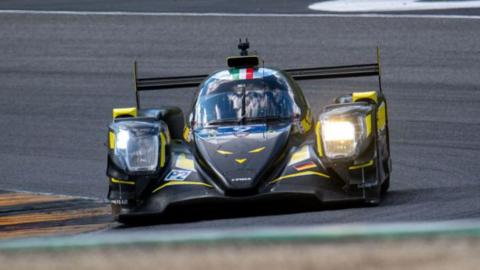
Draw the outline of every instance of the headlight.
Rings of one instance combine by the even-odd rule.
[[[321,134],[324,152],[326,157],[331,159],[348,158],[354,158],[359,155],[368,136],[368,125],[367,121],[371,121],[371,119],[366,119],[372,108],[368,105],[340,105],[327,108],[325,112],[320,115]]]
[[[116,123],[114,127],[115,135],[114,162],[120,167],[129,171],[136,172],[155,171],[158,165],[159,137],[158,138],[159,130],[158,125],[145,122],[127,122],[122,122]]]

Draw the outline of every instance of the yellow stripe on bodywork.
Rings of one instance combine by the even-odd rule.
[[[177,158],[175,165],[175,167],[182,169],[193,171],[195,171],[194,163],[193,159],[187,158],[185,154],[181,153]]]
[[[282,176],[275,179],[270,182],[270,184],[278,182],[285,179],[293,178],[302,176],[315,175],[325,178],[329,179],[330,177],[330,176],[319,172],[313,171],[305,171],[303,172],[295,173]]]
[[[385,104],[383,101],[378,108],[377,111],[377,128],[378,130],[382,130],[385,128],[386,122],[386,109]]]
[[[315,128],[316,133],[317,151],[318,154],[321,158],[323,155],[322,143],[321,134],[321,128],[320,121],[318,121],[316,125],[316,130]]]
[[[230,155],[234,153],[229,151],[223,150],[217,150],[216,152],[223,155]]]
[[[120,116],[125,116],[136,117],[137,115],[137,108],[135,107],[131,107],[127,108],[115,108],[112,110],[112,114],[113,118],[114,119]]]
[[[242,164],[246,162],[248,160],[245,158],[241,159],[235,159],[235,160],[238,164]]]
[[[135,182],[133,181],[120,180],[120,179],[111,178],[111,182],[113,183],[120,184],[135,185]]]
[[[369,99],[375,102],[376,104],[378,101],[377,92],[375,91],[369,91],[367,92],[353,92],[352,95],[352,101],[355,102],[356,102],[363,99]]]
[[[111,131],[109,133],[109,149],[114,149],[115,147],[115,133]]]
[[[351,166],[347,169],[352,170],[368,167],[371,166],[375,163],[373,162],[375,161],[371,160],[367,162],[362,164]]]
[[[287,166],[295,164],[302,161],[309,159],[310,157],[309,151],[307,146],[305,145],[293,154]]]
[[[261,152],[267,148],[264,146],[262,147],[261,147],[254,149],[248,152],[251,153],[257,153]]]
[[[165,155],[166,149],[166,139],[164,134],[162,133],[160,133],[161,146],[160,153],[160,161],[159,166],[163,168],[165,164],[165,159],[166,159]]]
[[[155,193],[164,188],[169,186],[180,185],[193,185],[202,186],[206,187],[213,188],[213,186],[209,184],[201,182],[187,181],[170,181],[160,186],[154,190],[153,191],[152,193]]]
[[[372,116],[370,113],[365,117],[365,121],[367,132],[367,136],[371,136],[370,135],[372,131]]]

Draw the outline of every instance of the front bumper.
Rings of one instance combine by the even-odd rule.
[[[227,196],[223,194],[215,188],[201,185],[172,185],[164,188],[154,193],[139,206],[134,208],[122,208],[119,213],[118,220],[149,215],[157,215],[172,212],[171,210],[180,208],[183,210],[191,211],[199,209],[226,209],[239,206],[247,208],[249,206],[271,208],[294,206],[298,207],[317,205],[324,203],[351,202],[362,202],[366,199],[364,189],[344,190],[342,182],[331,179],[325,179],[314,176],[303,176],[295,179],[288,179],[266,185],[261,191],[254,195],[242,196]]]

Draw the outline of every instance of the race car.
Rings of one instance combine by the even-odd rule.
[[[222,207],[234,202],[267,203],[278,200],[295,202],[306,199],[320,203],[333,202],[357,202],[367,205],[378,205],[389,187],[391,168],[387,106],[387,102],[382,92],[380,70],[379,52],[377,47],[377,62],[372,64],[282,70],[264,67],[259,57],[248,53],[249,42],[239,42],[240,55],[227,58],[228,68],[206,75],[153,78],[137,78],[137,64],[134,64],[136,107],[113,109],[113,120],[109,126],[107,175],[109,180],[108,198],[111,202],[113,216],[118,221],[126,223],[140,216],[163,214],[174,206],[206,204]],[[335,98],[315,117],[297,81],[352,77],[378,76],[378,90],[349,93]],[[139,92],[182,88],[197,87],[196,96],[186,122],[181,108],[175,107],[141,108]]]

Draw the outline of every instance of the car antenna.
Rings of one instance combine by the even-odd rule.
[[[243,43],[241,37],[239,40],[238,48],[240,51],[240,56],[247,56],[248,54],[248,50],[250,47],[249,42],[247,37]]]

